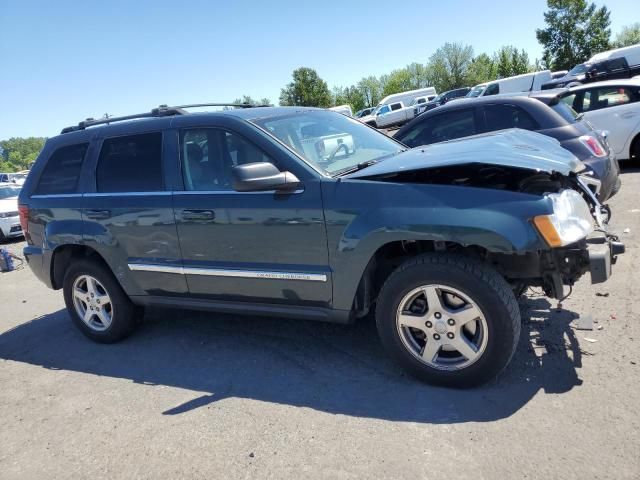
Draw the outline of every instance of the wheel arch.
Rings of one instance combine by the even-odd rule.
[[[62,288],[65,274],[69,266],[73,260],[82,259],[90,259],[99,263],[110,271],[111,269],[103,257],[94,249],[86,245],[72,244],[66,244],[56,247],[52,254],[52,258],[50,268],[50,275],[52,287],[57,290]]]

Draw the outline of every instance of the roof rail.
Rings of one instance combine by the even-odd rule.
[[[165,104],[160,105],[148,112],[117,117],[111,117],[98,119],[88,118],[75,125],[63,128],[61,134],[82,130],[92,126],[107,124],[121,121],[145,118],[152,118],[189,114],[185,109],[211,106],[220,107],[248,108],[270,106],[268,105],[255,105],[247,103],[203,103],[201,104],[192,104],[176,106],[169,106]]]

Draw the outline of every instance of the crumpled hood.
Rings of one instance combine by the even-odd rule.
[[[518,129],[510,129],[415,148],[383,160],[376,164],[347,176],[349,178],[359,178],[390,174],[401,171],[408,171],[475,163],[522,168],[551,173],[555,172],[565,175],[583,170],[586,166],[570,152],[561,147],[556,139],[534,132]]]

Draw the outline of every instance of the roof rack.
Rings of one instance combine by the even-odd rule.
[[[165,104],[160,105],[148,112],[117,117],[111,117],[99,119],[88,118],[75,125],[63,128],[61,134],[82,130],[92,126],[107,124],[121,121],[145,118],[153,118],[189,114],[185,109],[213,106],[214,107],[223,107],[246,108],[271,106],[269,105],[257,105],[246,103],[236,104],[238,103],[204,103],[200,104],[191,104],[175,106],[169,106]]]

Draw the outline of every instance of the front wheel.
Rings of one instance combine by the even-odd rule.
[[[72,264],[65,273],[63,288],[65,303],[72,320],[85,336],[99,343],[112,343],[122,339],[129,335],[137,325],[140,312],[132,303],[109,270],[101,264],[87,260],[81,260]]]
[[[381,341],[394,358],[413,375],[427,383],[455,387],[470,387],[480,385],[495,377],[506,367],[515,351],[520,333],[520,312],[511,287],[493,268],[479,261],[459,255],[443,254],[429,254],[409,260],[392,273],[380,291],[376,313],[376,322]]]

